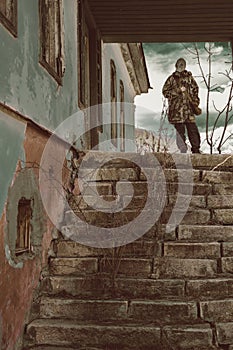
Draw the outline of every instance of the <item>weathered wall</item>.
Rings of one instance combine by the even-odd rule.
[[[32,125],[19,122],[15,119],[5,115],[1,120],[3,134],[1,138],[1,149],[6,149],[5,158],[3,152],[1,152],[1,160],[5,167],[1,167],[1,179],[2,193],[6,192],[8,187],[7,199],[1,197],[1,205],[4,210],[1,210],[0,231],[0,305],[0,338],[1,350],[8,350],[17,349],[17,344],[20,344],[23,327],[28,317],[34,290],[37,286],[40,279],[41,269],[47,264],[48,252],[52,236],[53,227],[48,220],[42,204],[38,187],[38,169],[42,153],[49,134],[44,132]],[[33,198],[33,212],[31,222],[32,228],[31,241],[33,249],[32,253],[25,253],[19,256],[15,255],[16,234],[17,226],[17,210],[18,202],[21,197],[28,199]],[[55,146],[57,153],[60,148],[59,140]],[[6,122],[5,117],[8,117]]]
[[[18,158],[24,159],[24,154],[23,143],[26,124],[17,120],[10,118],[2,112],[0,110],[0,150],[1,148],[0,157],[0,165],[1,163],[0,172],[0,194],[1,192],[0,201],[0,216],[1,216],[4,205],[7,195],[8,188],[12,180]]]
[[[75,0],[64,1],[64,53],[65,71],[62,88],[57,83],[41,65],[39,62],[39,52],[40,48],[39,29],[38,1],[22,0],[18,3],[18,37],[14,39],[2,25],[0,25],[0,49],[1,53],[0,62],[0,73],[1,77],[0,94],[0,102],[5,103],[24,115],[28,116],[38,123],[52,130],[53,130],[64,120],[79,110],[78,105],[78,81],[77,77],[78,71],[77,42],[77,4]],[[119,83],[120,79],[124,82],[125,92],[125,101],[133,104],[135,93],[124,61],[121,52],[119,44],[105,44],[103,51],[103,102],[110,102],[110,59],[113,59],[116,65],[117,75],[117,87],[118,101],[120,101],[119,92]],[[134,109],[126,114],[126,120],[130,124],[134,125]],[[129,138],[134,138],[134,127],[128,127],[126,133]],[[106,129],[103,134],[100,134],[100,142],[105,140],[109,133]],[[110,115],[107,111],[104,119],[109,121]],[[118,120],[119,118],[119,107],[118,109]]]
[[[23,114],[28,116],[37,122],[53,130],[58,125],[66,118],[74,113],[77,109],[77,29],[77,23],[76,19],[77,9],[77,2],[74,0],[64,1],[65,47],[65,64],[66,68],[62,88],[58,86],[56,82],[43,67],[39,64],[39,30],[38,1],[22,0],[18,2],[18,37],[14,39],[4,27],[0,24],[0,74],[1,78],[0,91],[0,101],[12,107]]]

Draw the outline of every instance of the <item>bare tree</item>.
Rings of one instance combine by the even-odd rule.
[[[197,62],[199,68],[200,74],[199,78],[201,78],[207,90],[205,106],[206,116],[205,129],[206,141],[209,146],[211,155],[216,148],[219,154],[222,152],[222,148],[224,144],[228,141],[231,136],[231,134],[227,136],[226,134],[227,128],[231,121],[233,116],[232,113],[233,86],[233,79],[231,76],[233,71],[232,68],[232,61],[227,63],[231,63],[231,68],[224,73],[222,72],[218,73],[223,75],[227,78],[228,82],[229,92],[224,105],[223,109],[218,109],[214,101],[212,99],[212,103],[215,112],[214,123],[211,127],[210,124],[210,114],[211,96],[211,92],[218,91],[219,86],[212,86],[213,72],[212,66],[213,64],[213,57],[215,53],[214,49],[215,47],[214,43],[204,43],[204,51],[206,52],[208,65],[207,66],[207,71],[206,73],[203,67],[203,62],[201,58],[201,54],[197,44],[195,42],[192,48],[188,47],[184,45],[185,49],[190,53]],[[217,140],[215,137],[215,133],[219,123],[220,119],[223,119],[223,129],[221,135]]]
[[[158,133],[158,138],[157,147],[156,151],[159,152],[164,151],[162,152],[167,152],[169,149],[171,142],[171,137],[169,137],[169,132],[168,128],[166,124],[166,120],[168,115],[168,112],[167,99],[163,99],[162,111],[161,112],[160,119],[160,123]]]

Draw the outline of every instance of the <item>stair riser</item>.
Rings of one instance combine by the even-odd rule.
[[[187,279],[198,278],[208,278],[212,277],[216,275],[218,271],[218,264],[217,260],[197,259],[183,259],[163,257],[164,258],[156,258],[154,264],[154,271],[153,278],[178,278],[182,279],[183,278]]]
[[[152,256],[161,254],[161,245],[157,242],[143,240],[137,241],[120,247],[115,250],[114,249],[102,249],[94,248],[82,245],[76,242],[68,241],[63,241],[58,243],[57,248],[57,257],[100,257],[106,255],[110,257],[117,253],[121,257],[141,257]]]
[[[161,336],[160,338],[161,332],[159,328],[152,327],[150,328],[127,328],[123,326],[121,327],[94,327],[89,326],[71,327],[35,327],[31,326],[28,332],[32,335],[32,339],[35,339],[35,344],[44,344],[61,346],[62,344],[65,346],[74,346],[78,349],[89,347],[104,347],[104,349],[115,349],[120,350],[125,348],[127,349],[130,343],[130,349],[135,349],[150,350],[154,348],[161,350],[165,350],[160,344]]]
[[[157,280],[147,279],[143,280],[139,279],[116,279],[113,286],[110,279],[81,278],[71,279],[65,279],[61,277],[51,277],[43,288],[44,293],[51,295],[68,295],[78,297],[88,298],[93,297],[107,298],[115,296],[115,297],[120,298],[147,299],[147,298],[152,300],[156,298],[160,299],[167,298],[180,298],[184,297],[184,292],[185,282],[178,280]]]
[[[82,269],[79,264],[80,259],[71,258],[68,265],[62,263],[62,259],[59,259],[59,264],[56,259],[50,268],[50,272],[56,275],[71,276],[81,276],[95,274],[98,272],[98,264],[100,273],[107,274],[109,278],[114,278],[114,276],[123,277],[143,278],[170,279],[179,278],[177,279],[188,278],[209,278],[225,272],[229,273],[233,273],[233,258],[229,257],[206,259],[203,257],[203,253],[197,250],[196,255],[202,254],[202,258],[194,258],[176,257],[167,256],[167,251],[165,246],[165,256],[148,259],[140,258],[125,258],[113,260],[110,258],[102,258],[90,266],[88,262],[88,268]],[[183,252],[177,249],[171,254],[176,255],[183,255]]]
[[[217,242],[219,241],[224,242],[228,242],[233,241],[233,226],[220,226],[216,225],[208,226],[201,226],[198,224],[197,226],[191,225],[180,225],[178,229],[178,232],[177,237],[179,241],[196,242]]]
[[[87,349],[91,346],[106,350],[137,350],[166,350],[172,348],[182,350],[212,350],[216,349],[213,344],[213,335],[210,326],[206,325],[190,325],[184,326],[167,326],[162,329],[157,327],[131,327],[119,326],[115,327],[95,326],[65,327],[51,326],[46,327],[40,326],[30,326],[29,332],[33,337],[37,344],[51,344],[59,346],[72,346],[76,349]]]
[[[134,324],[141,323],[141,321],[148,322],[152,322],[156,324],[174,324],[184,322],[198,322],[197,310],[198,308],[195,302],[184,303],[186,302],[151,302],[133,301],[129,304],[128,301],[92,301],[52,299],[47,298],[42,301],[40,309],[40,317],[45,318],[62,318],[88,321],[88,322],[101,320],[102,321],[124,321],[128,323],[133,322]]]
[[[57,258],[55,259],[51,259],[50,265],[49,269],[51,274],[60,275],[83,275],[97,273],[98,271],[98,259],[96,258]]]

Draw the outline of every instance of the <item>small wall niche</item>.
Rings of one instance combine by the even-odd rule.
[[[27,199],[23,196],[18,202],[18,206],[17,225],[17,236],[16,241],[15,254],[18,255],[25,252],[29,252],[31,249],[31,234],[32,228],[31,224],[32,214],[32,201],[31,199]]]

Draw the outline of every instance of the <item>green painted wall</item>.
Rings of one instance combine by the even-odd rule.
[[[12,181],[13,177],[16,167],[18,159],[24,160],[24,153],[23,144],[25,128],[25,124],[22,123],[12,118],[8,117],[1,112],[0,113],[0,165],[1,163],[0,170],[0,217],[1,217],[5,202],[7,197],[8,189]]]
[[[39,63],[39,31],[38,0],[18,0],[18,38],[14,38],[7,30],[4,26],[0,24],[0,76],[1,80],[0,85],[0,101],[12,107],[18,111],[52,130],[62,121],[72,114],[77,110],[77,36],[76,13],[77,9],[76,0],[64,0],[65,50],[65,64],[66,68],[62,88],[56,82],[49,74]]]

